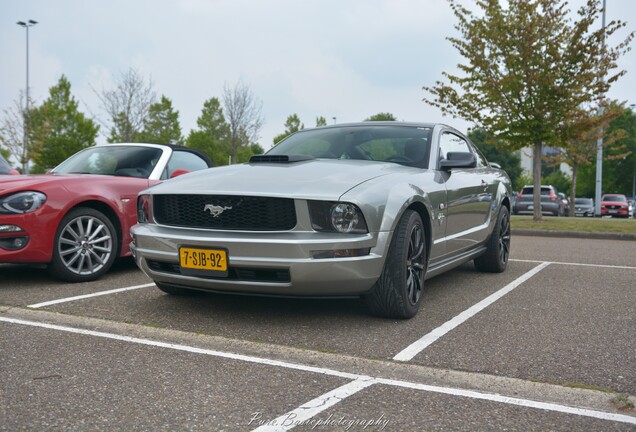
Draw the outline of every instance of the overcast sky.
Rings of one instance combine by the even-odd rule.
[[[445,0],[103,0],[0,0],[0,50],[2,62],[0,81],[0,109],[9,108],[26,86],[26,34],[15,22],[32,19],[40,22],[29,30],[31,97],[41,103],[63,73],[70,80],[73,94],[87,115],[103,115],[93,89],[109,89],[120,74],[131,68],[152,79],[158,96],[165,94],[179,113],[184,136],[195,126],[204,101],[212,97],[221,98],[224,83],[231,85],[242,79],[262,102],[264,123],[259,142],[266,149],[271,146],[273,137],[282,132],[287,115],[297,113],[307,127],[315,126],[316,116],[324,116],[330,123],[359,121],[379,112],[389,112],[404,121],[442,121],[465,131],[470,125],[460,120],[442,116],[440,112],[424,103],[422,86],[435,84],[443,71],[451,71],[461,59],[445,38],[454,34],[455,18]],[[610,96],[636,104],[636,53],[632,50],[620,62],[620,67],[629,71],[612,89]],[[632,0],[608,0],[607,20],[620,19],[628,22],[629,31],[636,29],[636,2]],[[574,11],[584,0],[573,0],[569,4]],[[626,30],[621,32],[621,40],[628,34]]]

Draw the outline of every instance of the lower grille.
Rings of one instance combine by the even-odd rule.
[[[214,279],[259,282],[281,282],[283,283],[290,282],[290,273],[288,269],[238,268],[230,268],[227,277],[210,277],[207,279]],[[148,267],[154,271],[175,274],[181,274],[179,265],[174,263],[152,260],[147,260]]]
[[[293,229],[296,225],[296,213],[293,199],[283,198],[239,196],[211,195],[153,195],[153,207],[154,217],[157,223],[172,226],[226,230],[267,231],[287,231]]]

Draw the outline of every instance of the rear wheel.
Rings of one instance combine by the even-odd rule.
[[[119,250],[119,242],[116,230],[109,218],[99,211],[85,207],[80,207],[72,210],[64,216],[57,230],[54,240],[52,261],[49,266],[49,272],[56,278],[71,282],[81,282],[94,280],[99,278],[109,270],[118,254]]]
[[[425,232],[421,218],[417,212],[408,209],[400,220],[392,238],[384,268],[380,277],[368,295],[364,299],[370,311],[375,315],[390,318],[411,318],[416,314],[420,306],[426,268],[426,239]]]
[[[487,249],[485,253],[478,258],[474,259],[474,263],[477,270],[485,272],[502,272],[506,269],[510,251],[510,244],[511,240],[510,229],[510,221],[508,209],[503,205],[499,212],[497,221],[487,245]]]

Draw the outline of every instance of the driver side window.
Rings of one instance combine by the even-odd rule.
[[[439,153],[439,159],[446,159],[449,152],[471,152],[470,148],[467,142],[462,138],[452,133],[448,132],[443,132],[440,138]]]

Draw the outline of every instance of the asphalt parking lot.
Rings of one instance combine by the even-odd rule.
[[[128,260],[121,261],[103,280],[82,284],[65,284],[51,280],[44,269],[0,263],[0,430],[391,430],[636,430],[636,412],[620,408],[636,395],[636,244],[631,241],[515,236],[510,263],[505,274],[478,274],[470,263],[427,282],[421,313],[406,322],[371,317],[357,300],[297,300],[207,294],[183,299],[162,293]]]

